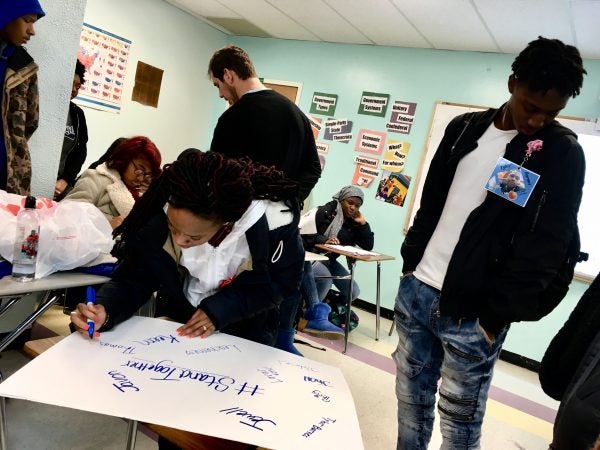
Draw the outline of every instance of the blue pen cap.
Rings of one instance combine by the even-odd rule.
[[[87,303],[95,303],[96,299],[96,293],[93,287],[92,286],[88,286],[86,290],[86,299]]]

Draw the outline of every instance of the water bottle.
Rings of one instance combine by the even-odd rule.
[[[39,217],[36,208],[36,198],[32,196],[27,196],[24,209],[21,209],[17,216],[17,226],[14,250],[13,253],[13,263],[12,276],[14,280],[25,282],[34,280],[38,248],[40,226],[39,225]]]

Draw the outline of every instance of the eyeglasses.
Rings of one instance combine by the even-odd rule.
[[[133,165],[135,170],[134,171],[134,175],[139,178],[141,177],[142,178],[146,181],[151,182],[153,178],[152,172],[146,172],[141,168],[132,160],[131,162]]]

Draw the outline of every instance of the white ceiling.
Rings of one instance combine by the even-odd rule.
[[[519,53],[532,40],[540,36],[560,39],[564,42],[577,46],[584,58],[600,59],[600,0],[165,0],[220,30],[233,35],[270,36],[274,38],[374,45],[504,53]]]

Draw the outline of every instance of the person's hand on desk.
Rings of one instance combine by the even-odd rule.
[[[216,331],[216,329],[210,318],[206,314],[202,309],[198,309],[189,320],[183,325],[176,330],[180,336],[186,336],[191,338],[198,337],[204,338],[208,337]]]
[[[326,240],[325,245],[339,245],[340,243],[339,239],[336,237],[332,237]]]
[[[90,319],[94,321],[95,327],[94,336],[96,337],[100,336],[99,330],[106,322],[108,315],[103,305],[79,303],[74,311],[71,312],[70,318],[77,331],[87,336],[88,332],[88,327],[87,320]]]

